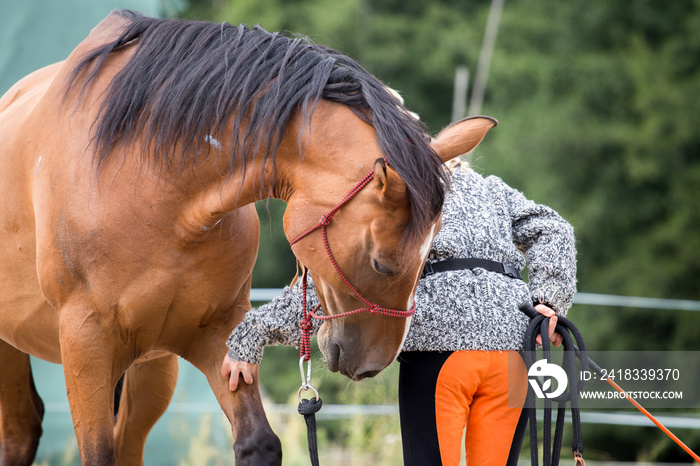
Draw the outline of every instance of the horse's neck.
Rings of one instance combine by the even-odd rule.
[[[298,152],[286,153],[282,150],[277,156],[276,171],[269,165],[263,172],[259,164],[250,164],[245,171],[226,176],[224,170],[212,170],[207,173],[210,182],[201,186],[186,202],[181,208],[177,224],[178,234],[186,241],[199,239],[210,232],[228,213],[256,201],[272,197],[285,201],[293,212],[294,223],[287,235],[294,235],[301,226],[312,223],[334,206],[337,201],[346,195],[355,180],[342,171],[325,166],[320,168],[311,155],[300,160]],[[183,186],[188,185],[188,189],[192,189],[191,181],[182,180]],[[288,226],[285,221],[285,232]]]
[[[192,233],[208,230],[226,214],[244,205],[270,197],[279,198],[286,202],[296,225],[288,225],[285,217],[285,231],[288,237],[298,233],[299,223],[304,225],[316,221],[346,195],[352,187],[373,169],[374,160],[382,155],[375,142],[373,129],[358,118],[348,109],[341,105],[320,101],[314,113],[310,127],[302,131],[302,119],[298,116],[290,122],[275,157],[274,169],[270,160],[262,171],[260,155],[243,170],[234,170],[230,178],[221,175],[227,171],[222,160],[210,171],[215,182],[208,186],[185,207],[180,221],[185,231]],[[225,144],[215,149],[227,154],[230,150]],[[298,138],[302,133],[301,144]]]
[[[275,170],[269,160],[263,171],[260,161],[261,156],[246,165],[245,170],[240,166],[230,174],[223,158],[211,157],[212,163],[198,168],[196,173],[191,177],[192,172],[187,172],[174,182],[180,186],[177,190],[193,192],[181,208],[177,222],[177,229],[182,238],[196,240],[205,235],[228,213],[256,201],[272,197],[288,202],[296,195],[301,194],[304,198],[309,191],[306,180],[301,182],[299,173],[314,171],[314,164],[307,160],[300,160],[297,146],[292,150],[281,149],[276,156]],[[226,147],[221,147],[222,152],[226,153]]]
[[[266,197],[265,193],[270,191],[269,186],[270,180],[262,179],[260,172],[255,166],[251,166],[244,172],[235,172],[228,176],[225,170],[213,170],[206,174],[207,182],[198,187],[181,208],[176,228],[179,234],[184,240],[197,239],[211,231],[214,226],[218,224],[225,215],[239,208]],[[187,184],[188,180],[183,181]]]

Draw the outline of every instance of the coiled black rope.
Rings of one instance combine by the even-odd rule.
[[[316,432],[316,425],[315,414],[322,408],[322,402],[320,398],[316,397],[312,399],[301,399],[298,408],[299,414],[303,415],[307,426],[307,436],[309,453],[312,466],[319,466]]]
[[[590,363],[583,338],[577,327],[565,317],[559,315],[555,331],[563,337],[562,343],[564,351],[562,366],[567,376],[567,391],[554,398],[545,397],[544,402],[543,437],[543,466],[555,466],[559,464],[566,408],[566,404],[570,402],[573,430],[573,441],[572,450],[576,464],[585,464],[582,457],[583,449],[579,404],[579,394],[586,382],[578,377],[577,358],[581,361],[580,371],[587,371]],[[542,336],[542,343],[543,356],[547,363],[551,363],[551,351],[549,338],[549,318],[539,313],[531,303],[525,303],[519,307],[531,320],[525,335],[523,356],[528,371],[535,362],[537,346],[536,339],[538,335]],[[528,389],[525,405],[517,426],[507,466],[516,465],[527,425],[530,424],[530,448],[531,464],[535,466],[539,465],[537,434],[536,400],[533,390]],[[550,451],[551,437],[551,414],[553,401],[558,403],[557,416],[553,444]]]

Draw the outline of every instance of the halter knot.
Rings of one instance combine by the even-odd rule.
[[[308,316],[303,317],[299,325],[300,329],[304,331],[309,331],[313,329],[313,325],[310,313],[306,315]]]
[[[374,303],[370,303],[369,308],[369,312],[372,314],[377,315],[382,313],[382,308],[378,305]]]
[[[326,215],[322,215],[320,219],[318,224],[323,226],[327,226],[331,223],[332,217]]]

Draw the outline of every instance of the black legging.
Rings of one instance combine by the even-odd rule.
[[[403,450],[404,466],[438,466],[442,465],[437,432],[435,406],[435,390],[438,376],[443,365],[453,352],[402,352],[398,359],[400,366],[398,389],[400,420]]]

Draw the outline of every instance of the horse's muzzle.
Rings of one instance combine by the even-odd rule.
[[[359,381],[369,377],[374,377],[387,366],[377,362],[361,360],[355,362],[352,358],[348,359],[346,354],[338,343],[332,343],[328,346],[328,350],[325,355],[328,367],[331,372],[338,372],[354,381]]]

